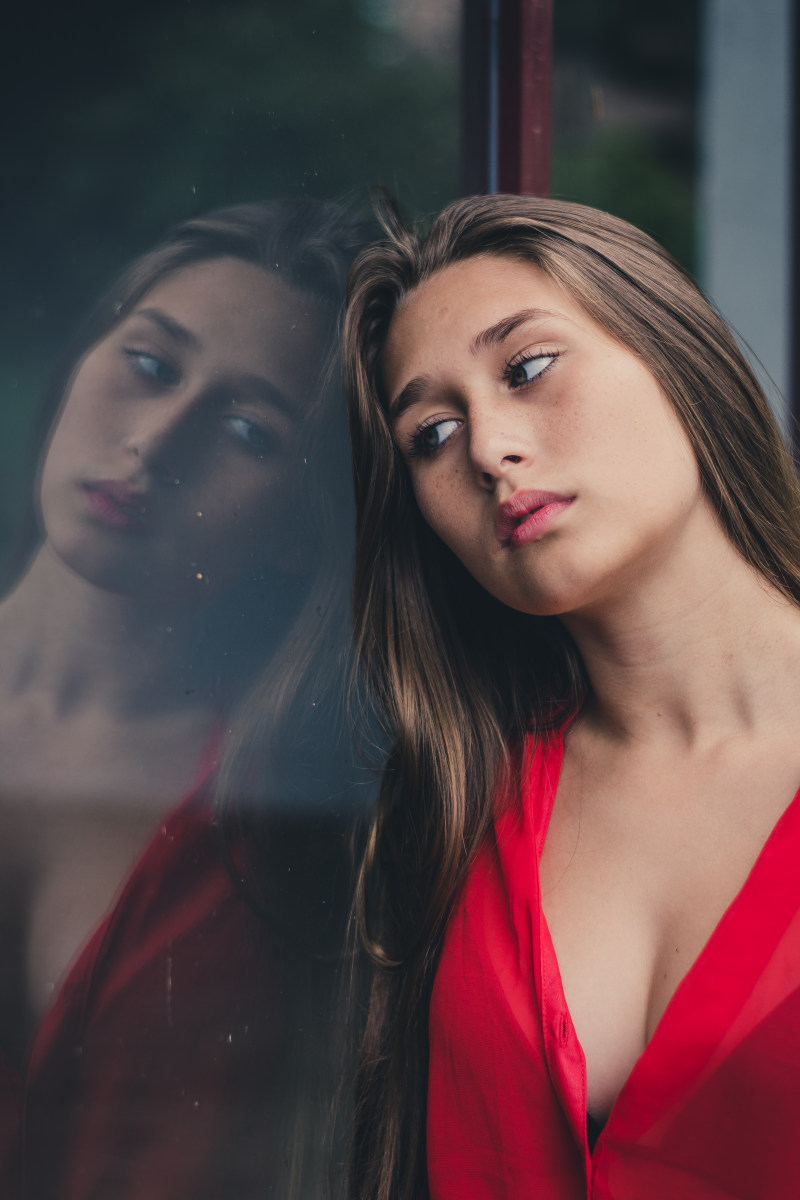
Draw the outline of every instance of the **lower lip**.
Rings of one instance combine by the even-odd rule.
[[[524,521],[515,528],[507,544],[508,548],[518,548],[539,539],[550,530],[557,518],[574,502],[570,499],[547,504],[531,513]]]
[[[84,491],[87,498],[89,510],[93,517],[101,524],[108,528],[120,531],[135,533],[146,533],[148,528],[144,515],[135,514],[123,507],[104,491],[90,486],[85,486]]]

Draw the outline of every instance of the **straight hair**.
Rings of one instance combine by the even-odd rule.
[[[357,1079],[351,1182],[353,1200],[420,1200],[428,1194],[425,1152],[428,1005],[444,929],[471,861],[489,829],[498,796],[515,794],[525,736],[540,737],[576,714],[588,690],[587,676],[574,643],[558,619],[519,614],[485,592],[423,521],[414,498],[407,469],[392,436],[382,375],[382,355],[394,314],[418,285],[454,263],[480,256],[498,256],[533,265],[564,290],[597,325],[646,364],[670,401],[691,443],[705,494],[730,542],[757,572],[791,602],[800,604],[800,492],[792,463],[759,384],[725,323],[688,274],[646,234],[608,214],[576,204],[527,196],[499,195],[462,199],[445,210],[419,238],[385,202],[380,215],[385,237],[361,253],[351,273],[344,347],[356,500],[355,648],[362,675],[375,699],[391,748],[359,878],[357,908],[360,936],[374,967]]]

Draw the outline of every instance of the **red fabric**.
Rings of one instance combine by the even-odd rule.
[[[209,797],[200,789],[187,798],[163,824],[123,889],[114,908],[82,952],[37,1033],[24,1083],[0,1063],[0,1196],[7,1200],[19,1195],[29,1200],[185,1200],[251,1197],[269,1195],[270,1173],[268,1131],[281,1097],[274,1064],[282,1026],[282,1007],[275,971],[275,955],[262,923],[232,885],[220,856]]]
[[[428,1119],[428,1165],[432,1200],[678,1200],[796,1200],[800,1195],[800,792],[782,816],[746,881],[682,983],[620,1093],[591,1157],[587,1147],[585,1062],[565,1002],[557,963],[541,907],[537,869],[560,772],[562,743],[557,735],[532,755],[521,807],[506,808],[495,821],[494,837],[478,857],[449,924],[431,1002]]]

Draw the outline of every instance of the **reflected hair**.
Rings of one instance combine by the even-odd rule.
[[[387,200],[380,209],[384,238],[361,253],[350,276],[344,353],[356,499],[355,650],[364,679],[374,695],[391,749],[359,879],[357,909],[361,939],[374,965],[358,1078],[350,1194],[358,1200],[418,1200],[426,1195],[425,1138],[428,1003],[444,928],[470,862],[489,829],[497,796],[514,793],[525,735],[542,735],[577,713],[589,687],[577,648],[556,618],[532,617],[513,611],[486,593],[423,521],[414,498],[407,468],[392,436],[382,375],[382,355],[394,314],[413,290],[438,271],[475,256],[498,256],[533,265],[566,291],[599,327],[643,361],[667,395],[693,447],[704,491],[730,541],[746,561],[791,602],[800,604],[800,492],[791,460],[759,384],[727,326],[688,274],[647,235],[618,218],[581,205],[530,196],[496,195],[463,199],[446,208],[422,237],[405,225]]]
[[[345,410],[341,387],[339,345],[346,276],[355,254],[367,240],[367,227],[342,205],[303,198],[272,200],[223,208],[179,224],[160,243],[137,258],[99,299],[73,337],[38,418],[36,449],[40,463],[72,381],[84,357],[124,321],[150,291],[169,276],[197,264],[229,257],[262,268],[295,290],[307,304],[314,340],[308,352],[316,358],[316,386],[310,386],[299,420],[299,448],[291,472],[300,489],[299,504],[290,506],[297,524],[294,541],[301,546],[295,571],[263,570],[261,548],[255,546],[249,579],[222,596],[209,612],[198,653],[216,666],[218,731],[212,787],[219,849],[234,885],[265,921],[259,934],[272,957],[287,1016],[274,1059],[282,1100],[263,1136],[277,1163],[284,1163],[292,1195],[321,1194],[317,1182],[327,1173],[329,1148],[321,1136],[338,1063],[331,1023],[320,1022],[320,999],[331,992],[332,946],[339,950],[347,899],[339,893],[349,885],[348,807],[341,795],[351,782],[350,760],[341,734],[343,685],[349,662],[349,571],[352,517]],[[33,502],[8,572],[12,580],[24,567],[42,536]],[[231,1155],[240,1153],[233,1138]]]

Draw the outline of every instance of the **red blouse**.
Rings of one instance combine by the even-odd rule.
[[[201,788],[188,797],[164,822],[122,890],[115,905],[78,958],[35,1037],[25,1080],[0,1058],[0,1197],[33,1200],[74,1200],[108,1196],[118,1200],[230,1200],[267,1195],[276,1163],[274,1134],[284,1104],[279,1049],[285,1038],[284,1008],[274,940],[233,885],[221,859],[210,799]]]
[[[677,990],[616,1101],[592,1155],[587,1147],[585,1061],[566,1005],[557,962],[541,906],[537,870],[561,769],[562,739],[556,736],[533,753],[520,807],[505,810],[495,822],[494,837],[477,858],[449,924],[431,1001],[428,1112],[428,1165],[432,1200],[791,1200],[800,1198],[800,792],[781,817],[743,886]]]

